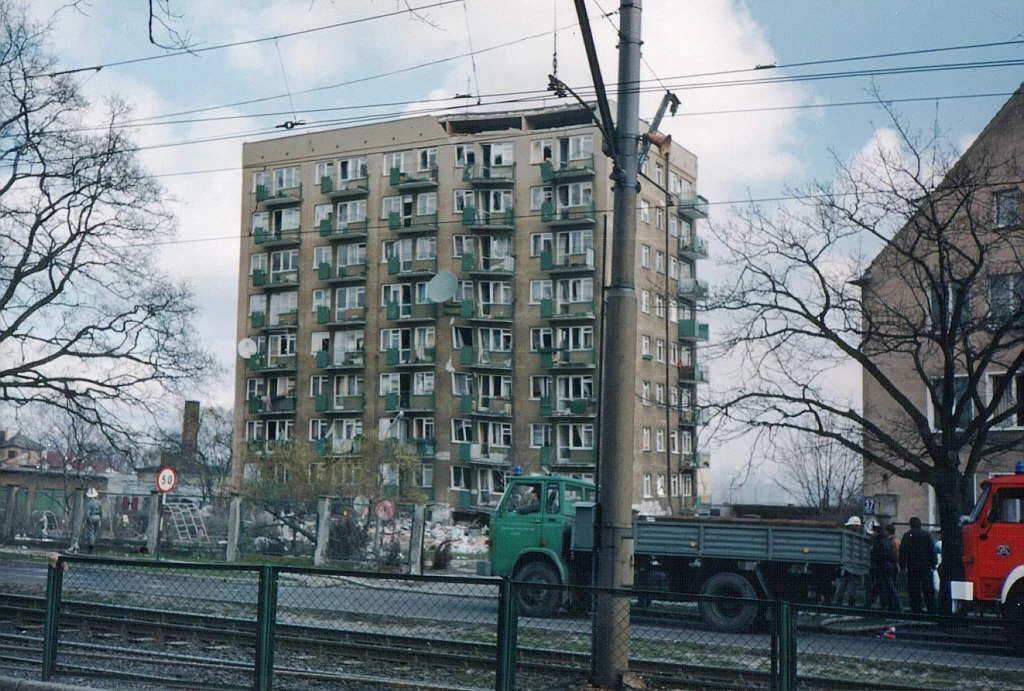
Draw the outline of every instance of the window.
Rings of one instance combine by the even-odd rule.
[[[471,420],[459,418],[453,418],[451,422],[452,430],[451,437],[452,441],[461,442],[473,442],[473,429]]]
[[[530,304],[540,304],[541,300],[552,298],[552,280],[530,280]]]
[[[1024,374],[1019,373],[1009,376],[1005,374],[989,374],[989,398],[995,400],[998,395],[998,404],[994,412],[995,416],[1007,415],[1005,419],[996,423],[999,427],[1024,427]]]
[[[655,162],[655,175],[654,179],[656,183],[660,186],[664,186],[664,165],[659,162]]]
[[[669,450],[671,454],[678,455],[680,450],[679,447],[679,435],[678,430],[670,430],[669,437]],[[673,496],[678,495],[678,487],[673,487],[672,492]],[[674,475],[672,479],[676,479]]]
[[[641,291],[641,311],[646,314],[650,314],[650,299],[651,295],[650,291],[645,289]]]
[[[458,257],[466,255],[474,255],[474,238],[470,235],[455,235],[453,238],[453,256]]]
[[[384,155],[384,165],[382,168],[382,177],[389,177],[391,170],[396,168],[402,173],[408,173],[412,171],[413,159],[413,151],[400,151],[398,152],[389,152]]]
[[[587,326],[581,326],[579,327],[559,327],[557,335],[556,348],[572,351],[589,350],[593,350],[593,327]]]
[[[532,423],[530,426],[530,448],[544,448],[552,446],[552,427],[550,424],[538,423]]]
[[[300,185],[300,166],[291,166],[289,167],[276,169],[273,171],[274,191],[277,192],[286,189],[297,187]]]
[[[558,186],[558,208],[587,206],[593,202],[593,184],[590,182],[581,182]]]
[[[651,340],[649,335],[641,335],[641,355],[646,358],[649,358],[651,355]]]
[[[646,269],[650,268],[650,247],[647,245],[641,245],[641,250],[640,254],[641,262],[641,267]]]
[[[553,335],[551,327],[536,327],[531,329],[530,333],[531,341],[530,348],[531,352],[551,351],[553,343]]]
[[[657,273],[664,273],[665,267],[665,256],[663,252],[659,250],[655,251],[655,259],[654,268]]]
[[[552,188],[549,186],[538,186],[530,188],[530,211],[539,211],[543,208],[543,204],[552,201]]]
[[[655,482],[656,493],[658,497],[665,497],[666,493],[666,481],[664,473],[658,473],[656,476],[656,484]],[[659,434],[662,441],[661,448],[657,449],[663,452],[663,430],[659,430]]]
[[[655,383],[655,403],[660,406],[664,406],[665,402],[665,395],[664,393],[665,389],[664,384],[660,383]]]
[[[473,144],[455,145],[455,167],[464,167],[473,165],[475,162],[475,149]]]
[[[550,160],[553,158],[554,144],[554,139],[539,139],[531,141],[531,163],[536,164],[540,163],[546,160]]]
[[[659,319],[663,319],[665,315],[665,305],[664,298],[660,295],[655,295],[655,314]]]
[[[453,215],[461,215],[466,208],[475,208],[472,190],[464,190],[461,189],[453,191]]]
[[[256,192],[259,187],[269,188],[270,176],[269,171],[263,170],[254,172],[252,181],[253,183],[252,192]]]
[[[587,159],[593,155],[593,136],[590,134],[575,135],[560,139],[560,149],[561,163],[572,161]]]
[[[665,344],[664,340],[659,338],[660,339],[656,339],[655,346],[655,358],[657,362],[664,363],[665,361]]]
[[[655,208],[655,227],[660,230],[664,228],[664,219],[665,215],[664,208],[660,206]]]
[[[365,199],[359,200],[343,202],[338,203],[336,208],[339,227],[344,227],[344,224],[365,221],[367,208]]]
[[[994,227],[998,228],[1020,224],[1021,220],[1020,211],[1020,192],[1016,189],[1004,190],[995,192],[994,197]]]
[[[956,427],[962,429],[974,418],[973,402],[967,389],[968,385],[968,377],[964,375],[955,375],[952,385],[952,399],[947,414],[956,416],[957,422]],[[937,377],[930,380],[931,394],[928,398],[928,413],[933,430],[940,430],[943,414],[942,409],[948,407],[943,405],[943,378]],[[935,409],[938,403],[939,410]]]
[[[472,472],[469,466],[456,465],[451,467],[451,478],[450,489],[470,489],[471,485],[471,479]]]
[[[645,473],[642,479],[642,490],[644,498],[650,498],[652,495],[651,488],[651,474]]]
[[[543,252],[552,250],[552,233],[533,233],[530,237],[531,257],[540,257]]]
[[[640,215],[640,221],[646,224],[650,224],[650,202],[645,199],[639,199],[638,204]]]
[[[437,213],[437,192],[420,193],[416,197],[416,214],[421,216],[426,215],[432,215]]]
[[[314,418],[309,420],[309,441],[315,441],[328,438],[330,430],[330,425],[329,421],[325,419]]]
[[[422,149],[417,152],[417,171],[427,171],[437,167],[437,148],[425,148],[427,149]]]
[[[483,146],[485,153],[489,151],[488,165],[492,166],[511,166],[514,161],[514,144],[510,142],[495,143]]]
[[[537,400],[544,397],[551,397],[552,378],[548,375],[530,375],[530,400]]]
[[[341,180],[363,179],[368,177],[367,157],[357,157],[339,161],[339,176]]]
[[[970,284],[954,281],[942,286],[933,288],[929,296],[928,313],[928,321],[930,328],[934,331],[941,331],[943,323],[948,331],[959,332],[970,323]]]
[[[651,402],[650,397],[650,392],[651,386],[649,381],[641,381],[641,403],[645,406],[649,406]]]
[[[1004,326],[1007,320],[1020,320],[1024,306],[1024,274],[1004,274],[1006,275],[989,276],[988,284],[989,319],[992,327],[997,328]]]

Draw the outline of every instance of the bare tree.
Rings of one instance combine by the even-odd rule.
[[[1017,190],[1022,179],[1013,148],[998,132],[1020,132],[1019,116],[1007,105],[996,118],[1019,118],[1013,126],[991,126],[958,162],[932,138],[925,140],[909,131],[890,110],[892,145],[880,146],[871,165],[840,163],[836,180],[799,194],[804,204],[771,214],[753,205],[741,221],[716,229],[736,278],[713,302],[736,325],[722,340],[729,355],[742,360],[743,381],[716,401],[717,412],[733,421],[765,430],[807,433],[863,457],[867,467],[934,488],[943,539],[943,583],[962,569],[958,517],[969,509],[975,473],[998,455],[1021,449],[1021,435],[1006,430],[1024,420],[1024,397],[1015,394],[1024,359],[1024,302],[1021,291],[991,291],[1001,276],[1024,276],[1024,232],[1019,217],[993,231],[993,192],[999,185]],[[835,385],[843,368],[864,384],[866,411],[849,386],[845,392]],[[866,269],[860,258],[865,250],[876,257]],[[1020,91],[1011,102],[1019,112]]]
[[[173,220],[162,204],[163,191],[139,164],[134,147],[122,125],[127,109],[119,102],[111,103],[104,126],[90,129],[84,118],[88,105],[71,76],[57,72],[55,59],[45,52],[46,28],[32,24],[15,2],[0,0],[0,351],[0,404],[7,408],[58,409],[104,436],[108,443],[127,449],[130,429],[138,426],[140,416],[152,411],[163,394],[195,382],[213,370],[212,360],[199,347],[191,326],[195,310],[189,288],[171,281],[156,266],[155,246],[172,238]]]
[[[787,430],[773,444],[773,459],[778,471],[774,476],[775,484],[801,505],[814,509],[819,518],[831,518],[853,512],[859,512],[859,504],[862,494],[862,474],[863,462],[860,454],[830,438]]]

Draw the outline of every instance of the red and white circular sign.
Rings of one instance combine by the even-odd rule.
[[[383,521],[389,521],[395,516],[395,505],[393,501],[389,499],[384,499],[377,503],[375,507],[375,514],[377,518]]]
[[[163,467],[158,471],[156,478],[157,489],[163,493],[167,493],[175,488],[177,481],[176,471],[170,467]]]

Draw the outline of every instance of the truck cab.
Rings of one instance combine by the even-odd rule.
[[[509,481],[504,497],[490,520],[489,570],[492,574],[521,581],[552,585],[567,584],[572,580],[566,565],[570,563],[570,538],[578,502],[593,502],[595,494],[594,484],[559,476],[518,476]],[[556,591],[545,589],[521,589],[519,610],[528,616],[547,614],[558,606]]]
[[[1016,474],[991,478],[982,484],[982,493],[970,515],[965,518],[962,528],[963,554],[965,581],[953,583],[952,591],[954,599],[1001,602],[1004,607],[1004,614],[1018,621],[1024,621],[1021,610],[1024,606],[1024,463],[1018,463]]]

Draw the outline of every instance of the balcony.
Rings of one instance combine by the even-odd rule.
[[[553,417],[567,417],[576,416],[593,417],[597,412],[597,403],[595,399],[559,399],[555,402],[549,397],[542,397],[540,401],[540,412],[542,416]]]
[[[573,449],[558,447],[542,447],[540,451],[540,461],[542,465],[549,466],[584,466],[591,467],[595,465],[597,457],[596,450],[592,449]]]
[[[278,396],[274,397],[268,396],[263,397],[257,396],[248,399],[248,411],[250,415],[282,413],[294,413],[296,409],[296,396]]]
[[[319,226],[319,236],[332,240],[342,240],[365,239],[368,233],[368,221],[365,219],[359,220],[335,219],[332,215],[327,218],[320,221]]]
[[[460,315],[462,319],[476,320],[513,321],[515,313],[514,308],[514,304],[507,304],[487,303],[477,304],[471,299],[462,301],[460,309]]]
[[[475,256],[471,254],[463,254],[461,261],[461,269],[467,272],[491,275],[500,274],[512,274],[515,269],[515,264],[514,257],[506,256],[481,256],[478,263]]]
[[[698,365],[693,366],[682,366],[678,368],[679,380],[682,383],[691,383],[704,384],[709,383],[709,376],[707,368]]]
[[[321,394],[315,397],[315,408],[316,412],[356,413],[362,414],[365,410],[365,397],[362,395],[355,395],[347,396],[328,394]]]
[[[430,169],[425,171],[417,171],[416,175],[409,173],[404,173],[397,167],[391,167],[389,174],[389,182],[391,186],[399,190],[404,191],[419,189],[427,189],[436,188],[438,183],[438,171],[436,167]]]
[[[493,466],[497,465],[504,466],[508,463],[510,448],[483,443],[467,442],[452,442],[451,447],[452,458],[463,463],[470,463]]]
[[[708,286],[707,282],[694,278],[679,279],[677,290],[677,295],[681,298],[689,300],[697,300],[706,298],[708,295]]]
[[[514,210],[510,208],[499,211],[479,211],[474,207],[465,207],[462,214],[462,225],[468,228],[476,230],[506,230],[510,231],[515,229],[515,217]]]
[[[315,442],[315,451],[318,456],[337,456],[355,454],[361,453],[362,440],[360,436],[352,439],[320,439]]]
[[[265,185],[257,185],[256,192],[256,202],[267,208],[282,206],[293,204],[301,203],[302,199],[302,184],[296,186],[274,190]]]
[[[299,282],[298,271],[277,271],[268,273],[265,269],[254,269],[252,275],[253,287],[272,288],[284,288],[297,286]]]
[[[398,211],[390,211],[388,219],[388,225],[390,230],[396,231],[402,234],[425,232],[437,232],[439,227],[438,222],[438,213],[434,212],[430,214],[403,216]]]
[[[475,408],[472,412],[479,415],[495,416],[500,417],[511,417],[513,413],[513,405],[511,400],[501,397],[497,397],[481,396],[476,403]]]
[[[685,426],[695,426],[708,424],[703,409],[694,408],[679,409],[679,424]]]
[[[475,348],[464,347],[459,350],[460,356],[460,365],[468,367],[495,369],[511,369],[512,365],[512,351],[493,351]]]
[[[416,394],[406,391],[401,392],[394,392],[385,394],[385,403],[384,408],[386,412],[408,411],[413,412],[433,412],[435,409],[435,394],[432,392],[421,394]]]
[[[317,307],[317,324],[326,325],[346,325],[361,324],[365,323],[367,310],[365,306],[359,307],[339,309],[335,311],[329,306],[322,305]]]
[[[356,350],[333,353],[330,351],[318,351],[316,354],[316,367],[319,369],[334,370],[355,369],[363,370],[365,363],[365,350],[360,349]]]
[[[595,315],[595,305],[593,300],[570,302],[556,301],[550,298],[541,299],[540,310],[542,319],[555,320],[593,319]]]
[[[388,275],[414,278],[417,277],[428,278],[437,273],[437,258],[433,257],[425,259],[413,259],[393,256],[388,258]]]
[[[250,371],[255,372],[270,372],[293,371],[297,368],[297,359],[295,355],[287,356],[279,355],[269,356],[265,354],[257,354],[249,358],[248,363]]]
[[[271,232],[264,228],[258,227],[253,229],[253,237],[255,244],[263,247],[274,248],[296,246],[301,244],[301,230],[298,228],[271,230]]]
[[[356,283],[363,282],[367,279],[368,269],[367,264],[360,264],[340,265],[336,267],[329,263],[322,263],[318,265],[318,276],[319,280],[334,283]]]
[[[320,189],[322,194],[334,200],[364,196],[368,195],[368,181],[366,178],[347,180],[336,180],[331,176],[322,176],[320,182]]]
[[[568,206],[556,208],[552,202],[548,201],[541,204],[541,221],[555,227],[584,226],[592,226],[596,220],[595,206],[593,202],[579,206]]]
[[[679,320],[678,325],[678,338],[688,340],[696,340],[707,341],[709,337],[709,329],[708,324],[698,322],[692,318],[687,320]]]
[[[478,186],[512,186],[515,182],[515,164],[507,165],[492,165],[472,164],[465,167],[463,174],[463,182]]]
[[[584,252],[578,253],[566,253],[560,252],[556,254],[550,250],[544,250],[541,254],[540,261],[542,270],[561,273],[590,272],[594,270],[594,249],[589,249]]]
[[[385,304],[385,318],[390,321],[401,320],[420,320],[429,321],[437,319],[438,305],[433,303],[413,304],[390,301]]]
[[[540,351],[540,366],[545,369],[593,369],[596,365],[596,349],[590,349],[571,350],[565,349],[550,349]]]
[[[547,183],[556,183],[571,180],[592,178],[596,173],[595,158],[593,154],[588,156],[563,162],[556,168],[552,162],[547,160],[542,162],[540,167],[542,180]]]
[[[413,348],[390,348],[385,351],[385,360],[387,366],[393,366],[407,365],[412,366],[436,364],[436,348],[421,346]]]
[[[699,194],[689,198],[678,198],[677,206],[678,214],[690,221],[694,221],[708,218],[708,200]]]
[[[680,238],[678,250],[680,255],[693,259],[706,259],[708,256],[708,250],[707,241],[696,233],[692,233],[692,239]]]
[[[288,311],[290,312],[274,313],[270,314],[269,319],[263,319],[262,328],[276,329],[274,328],[292,329],[297,328],[299,319],[297,311]]]

